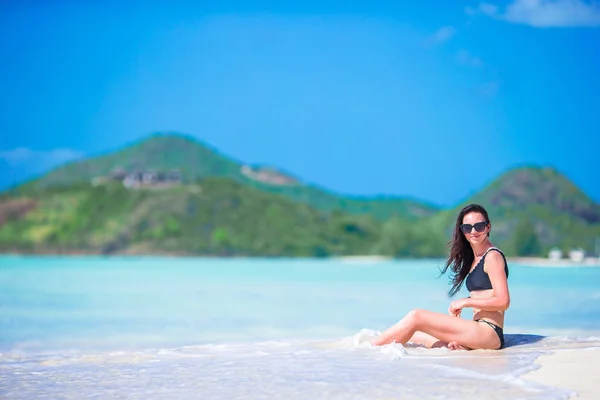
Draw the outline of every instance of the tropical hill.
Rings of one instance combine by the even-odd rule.
[[[342,196],[316,186],[304,183],[290,174],[272,167],[245,164],[222,154],[216,149],[189,136],[175,133],[158,133],[117,151],[69,163],[23,185],[15,189],[20,193],[32,193],[52,187],[70,185],[90,182],[95,178],[109,177],[114,173],[142,171],[178,171],[183,184],[206,178],[228,178],[264,191],[282,195],[296,201],[305,203],[318,210],[325,211],[340,210],[354,214],[367,214],[383,221],[393,215],[403,219],[414,220],[421,217],[431,215],[438,211],[436,207],[425,202],[399,197],[381,197],[371,198]]]
[[[5,197],[0,204],[0,210],[4,223],[0,228],[0,250],[5,251],[44,253],[102,253],[189,254],[243,256],[290,256],[319,257],[335,255],[368,254],[379,235],[378,224],[369,216],[352,216],[337,212],[325,215],[304,204],[223,178],[207,178],[188,185],[174,186],[158,190],[146,188],[129,189],[116,182],[95,186],[87,184],[57,187],[44,191],[41,199]]]
[[[475,203],[484,205],[488,211],[492,224],[492,240],[500,245],[510,254],[527,256],[546,254],[551,247],[559,247],[566,253],[571,249],[580,247],[591,253],[595,250],[595,241],[600,235],[600,205],[593,201],[567,178],[555,169],[547,167],[525,166],[509,170],[473,196],[467,199],[458,206],[448,210],[444,210],[426,219],[433,229],[445,231],[447,237],[450,236],[455,217],[463,204]]]
[[[231,256],[321,257],[343,255],[381,255],[397,257],[444,257],[456,215],[463,205],[473,202],[482,204],[488,209],[492,223],[492,240],[510,255],[545,255],[551,247],[558,246],[564,251],[577,247],[593,253],[596,238],[600,236],[600,207],[563,175],[551,168],[527,166],[507,171],[473,196],[450,209],[438,210],[418,200],[398,198],[348,198],[304,183],[294,176],[275,167],[248,165],[230,159],[207,145],[182,135],[155,135],[118,151],[64,165],[38,178],[0,194],[0,251],[30,253],[78,253],[185,254]]]

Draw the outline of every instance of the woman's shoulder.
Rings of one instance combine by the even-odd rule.
[[[499,248],[495,246],[491,246],[493,247],[488,248],[486,252],[485,253],[486,255],[491,254],[495,254],[498,256],[506,257],[504,256],[504,252]]]
[[[487,250],[486,255],[486,261],[491,261],[490,263],[486,262],[486,270],[488,265],[493,264],[503,266],[508,274],[508,264],[505,256],[503,251],[496,247],[492,247]]]

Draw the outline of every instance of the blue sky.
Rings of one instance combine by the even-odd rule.
[[[598,120],[600,96],[600,4],[574,0],[513,0],[504,2],[430,1],[363,2],[359,7],[342,2],[308,1],[285,7],[279,2],[131,2],[126,8],[117,2],[3,2],[0,6],[0,69],[0,123],[4,132],[0,139],[0,189],[73,159],[112,150],[157,131],[180,131],[198,137],[239,161],[276,165],[308,181],[341,193],[366,195],[391,194],[414,197],[444,206],[456,205],[510,168],[524,164],[549,165],[559,169],[595,200],[600,202],[600,132]]]

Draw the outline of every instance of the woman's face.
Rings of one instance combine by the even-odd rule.
[[[490,225],[482,214],[478,212],[472,212],[465,215],[463,219],[461,227],[461,231],[465,236],[466,239],[472,244],[478,244],[483,242],[487,237],[490,229]],[[478,229],[482,231],[480,233]]]

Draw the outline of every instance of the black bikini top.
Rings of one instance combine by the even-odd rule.
[[[493,288],[488,275],[484,269],[484,261],[486,256],[489,251],[494,250],[498,251],[502,256],[504,260],[505,264],[505,271],[507,278],[509,273],[506,259],[502,251],[494,247],[490,247],[484,254],[481,259],[472,271],[468,275],[466,279],[466,286],[469,291],[484,290],[492,289]]]

